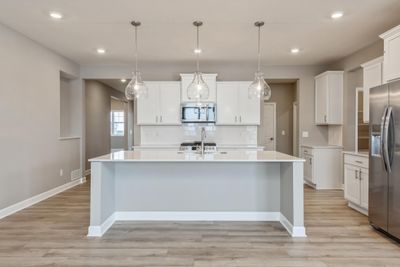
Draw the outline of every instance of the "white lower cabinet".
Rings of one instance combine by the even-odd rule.
[[[348,202],[348,206],[368,216],[368,186],[369,188],[368,179],[368,159],[366,156],[362,155],[344,153],[344,194],[345,198]]]
[[[304,164],[304,178],[306,181],[310,183],[315,184],[315,181],[313,173],[313,156],[308,154],[304,154],[305,163]]]
[[[341,158],[342,148],[338,146],[302,146],[302,156],[305,160],[304,165],[304,182],[309,185],[317,189],[339,189],[342,187],[341,162]]]

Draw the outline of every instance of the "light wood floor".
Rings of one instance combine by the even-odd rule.
[[[86,238],[89,219],[89,184],[85,183],[0,221],[0,267],[47,266],[201,266],[207,267],[216,266],[400,266],[400,245],[371,229],[366,217],[348,208],[345,203],[342,191],[316,191],[306,188],[305,199],[305,215],[308,238],[292,239],[279,223],[243,222],[182,222],[116,223],[103,238]]]

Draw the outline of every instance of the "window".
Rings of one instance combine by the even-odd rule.
[[[124,111],[111,111],[111,136],[124,136],[124,115]]]

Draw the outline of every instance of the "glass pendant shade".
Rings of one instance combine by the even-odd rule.
[[[143,82],[141,78],[141,74],[139,71],[135,71],[131,80],[128,84],[125,89],[125,97],[129,100],[133,100],[137,98],[147,97],[148,93],[148,89],[144,82]]]
[[[263,73],[259,72],[256,72],[254,81],[250,84],[248,91],[248,95],[250,99],[257,98],[262,98],[265,100],[269,100],[271,97],[271,89],[267,82],[266,82],[264,78]]]
[[[137,33],[137,28],[142,24],[138,21],[133,21],[132,20],[131,25],[135,27],[135,33],[134,37],[135,45],[135,70],[132,74],[132,78],[130,82],[128,84],[125,89],[125,96],[127,100],[133,100],[136,98],[140,98],[147,97],[148,95],[148,89],[141,77],[141,73],[138,70],[138,54]]]
[[[209,98],[209,88],[205,82],[202,76],[202,73],[198,72],[194,72],[194,77],[192,81],[189,85],[187,89],[187,93],[188,99],[197,101],[204,100]]]
[[[194,51],[195,51],[196,57],[196,71],[194,74],[193,80],[192,81],[187,88],[187,95],[188,99],[200,103],[201,100],[205,100],[209,98],[209,88],[207,84],[205,82],[199,69],[199,55],[202,51],[200,47],[199,36],[199,27],[203,25],[203,22],[199,21],[194,21],[193,24],[196,28],[196,47]]]
[[[255,79],[250,85],[248,89],[248,96],[250,99],[255,98],[263,98],[264,100],[268,100],[270,99],[272,94],[271,89],[267,82],[265,81],[263,73],[260,71],[261,67],[261,47],[260,43],[261,37],[260,29],[264,24],[264,22],[260,21],[258,21],[253,24],[258,28],[258,60],[257,71],[255,74]]]

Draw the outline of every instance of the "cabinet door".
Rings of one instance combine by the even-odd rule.
[[[333,73],[329,73],[327,77],[328,79],[328,91],[327,108],[328,110],[326,120],[327,124],[339,125],[343,123],[343,74]]]
[[[146,82],[148,89],[148,93],[147,97],[143,97],[136,100],[137,106],[137,125],[154,125],[158,123],[158,105],[159,87],[158,83],[154,83]]]
[[[383,62],[379,61],[372,65],[366,66],[363,69],[363,89],[364,87],[363,94],[363,122],[368,124],[369,120],[369,89],[378,86],[382,84],[382,63]]]
[[[238,85],[233,82],[226,82],[222,83],[217,83],[217,125],[234,125],[239,123],[239,117],[238,119],[239,114],[238,99]]]
[[[360,182],[360,190],[361,188],[360,197],[360,206],[366,209],[368,209],[368,198],[369,186],[369,182],[368,169],[364,168],[362,168],[359,170],[360,178],[359,176]]]
[[[247,125],[260,125],[260,111],[261,99],[257,98],[255,98],[249,99],[248,94],[248,88],[251,83],[252,82],[244,82],[239,84],[238,90],[239,112],[239,116],[238,120],[240,124]]]
[[[315,181],[313,173],[313,158],[311,155],[305,154],[304,155],[305,162],[304,165],[304,179],[311,183],[315,184]]]
[[[159,90],[159,123],[166,125],[181,125],[180,114],[180,84],[172,82],[173,83],[160,83]]]
[[[351,165],[345,164],[344,167],[344,171],[345,193],[345,199],[358,205],[360,205],[360,187],[359,172],[359,168]]]
[[[400,31],[392,36],[388,37],[384,40],[384,77],[386,82],[400,78]]]
[[[320,77],[316,78],[315,83],[315,118],[316,124],[327,124],[328,122],[328,79],[327,75],[325,75]]]

